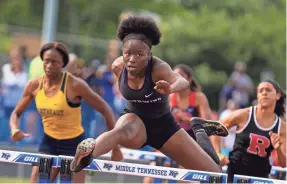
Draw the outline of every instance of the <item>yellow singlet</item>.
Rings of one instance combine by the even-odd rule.
[[[45,76],[41,77],[38,91],[36,95],[35,100],[38,112],[41,114],[45,134],[49,136],[59,140],[68,139],[74,138],[82,134],[84,130],[81,124],[81,108],[80,104],[71,104],[66,97],[66,86],[68,82],[68,77],[70,74],[64,71],[62,78],[61,87],[59,91],[57,92],[55,96],[51,97],[47,97],[45,93],[43,83]]]

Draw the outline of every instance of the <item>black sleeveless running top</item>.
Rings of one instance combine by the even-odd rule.
[[[229,159],[231,164],[233,164],[242,171],[250,173],[250,175],[257,176],[264,176],[269,174],[271,167],[269,162],[269,158],[272,151],[274,149],[272,145],[270,140],[269,131],[273,131],[275,133],[280,134],[280,129],[281,121],[279,117],[277,116],[272,126],[268,128],[264,128],[259,125],[256,119],[256,106],[250,108],[249,118],[248,120],[242,129],[238,130],[236,134],[235,142],[233,150],[230,154]],[[241,174],[240,172],[236,174]]]
[[[163,95],[154,90],[155,85],[152,80],[152,67],[153,65],[152,58],[148,63],[145,73],[145,76],[144,83],[141,89],[131,89],[128,85],[128,79],[127,77],[128,73],[125,66],[120,75],[119,80],[119,88],[122,95],[127,101],[126,104],[126,109],[140,116],[152,118],[155,118],[160,117],[166,114],[171,111],[170,110],[168,96],[169,95]]]

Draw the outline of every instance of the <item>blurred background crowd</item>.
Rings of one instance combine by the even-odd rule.
[[[111,71],[111,64],[114,59],[121,55],[121,44],[116,38],[116,29],[119,22],[129,15],[137,15],[150,16],[155,19],[163,33],[162,44],[154,48],[153,55],[161,57],[172,66],[176,64],[183,63],[193,68],[195,75],[208,99],[213,112],[213,119],[220,119],[236,109],[246,107],[256,103],[256,86],[259,81],[267,78],[276,80],[286,90],[286,64],[285,51],[286,47],[285,26],[285,11],[286,5],[284,0],[222,0],[218,1],[206,0],[151,0],[139,1],[125,0],[115,3],[115,0],[61,0],[52,8],[56,9],[53,21],[55,21],[55,40],[64,42],[68,46],[71,53],[69,65],[64,69],[84,79],[94,91],[104,98],[113,110],[116,117],[121,112],[125,105],[125,101],[119,93],[117,83]],[[33,135],[15,144],[10,139],[9,118],[11,113],[22,95],[24,87],[28,81],[43,74],[42,60],[37,55],[43,42],[42,31],[45,21],[43,14],[45,4],[45,0],[0,0],[0,7],[1,14],[0,23],[0,144],[14,146],[21,148],[28,146],[37,146],[43,134],[41,120],[33,101],[21,119],[21,129]],[[107,130],[102,116],[96,112],[83,100],[82,105],[82,121],[87,137],[96,137]],[[231,130],[229,136],[224,139],[224,148],[223,153],[227,155],[232,148],[234,141],[235,130]],[[151,151],[150,146],[142,149]]]

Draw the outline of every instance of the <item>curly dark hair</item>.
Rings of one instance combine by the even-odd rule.
[[[124,20],[119,24],[117,32],[117,36],[122,42],[126,36],[132,33],[136,33],[145,35],[150,41],[151,41],[152,45],[156,45],[160,43],[161,33],[158,27],[153,19],[149,17],[133,16],[130,17]]]
[[[64,43],[58,42],[52,42],[48,43],[45,43],[47,44],[43,45],[40,51],[40,56],[43,61],[43,56],[46,51],[49,50],[54,49],[58,51],[61,55],[63,58],[63,64],[64,62],[63,69],[69,62],[69,52],[66,45]]]

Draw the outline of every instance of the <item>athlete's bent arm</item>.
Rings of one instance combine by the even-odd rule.
[[[15,108],[11,114],[10,119],[11,137],[13,141],[18,141],[22,139],[24,137],[29,136],[29,134],[26,134],[19,130],[19,124],[20,118],[22,114],[26,109],[29,105],[33,98],[33,92],[38,85],[38,81],[34,80],[31,80],[24,89],[24,92],[22,97],[19,101]]]
[[[93,108],[104,116],[107,126],[109,130],[113,129],[115,124],[115,119],[112,111],[108,104],[97,94],[94,92],[92,90],[84,81],[80,79],[76,79],[73,86],[74,92],[75,92],[81,97]]]
[[[286,167],[286,123],[282,121],[281,124],[280,132],[279,136],[281,140],[281,142],[280,146],[276,149],[278,161],[280,166],[282,167]]]
[[[160,81],[162,80],[168,82],[170,85],[171,93],[176,93],[186,89],[189,88],[189,82],[181,76],[173,71],[169,65],[166,62],[160,61],[160,63],[157,63],[154,69],[154,74],[156,81]]]
[[[196,97],[196,98],[198,101],[199,113],[201,118],[207,119],[211,119],[211,113],[212,115],[211,111],[207,98],[205,94],[201,92],[197,92]]]
[[[248,118],[248,109],[239,109],[234,111],[230,114],[220,121],[227,129],[229,129],[235,126],[238,128],[240,123],[245,122],[245,119]],[[217,153],[220,153],[221,151],[221,137],[217,136],[212,136],[212,142],[215,149]]]

